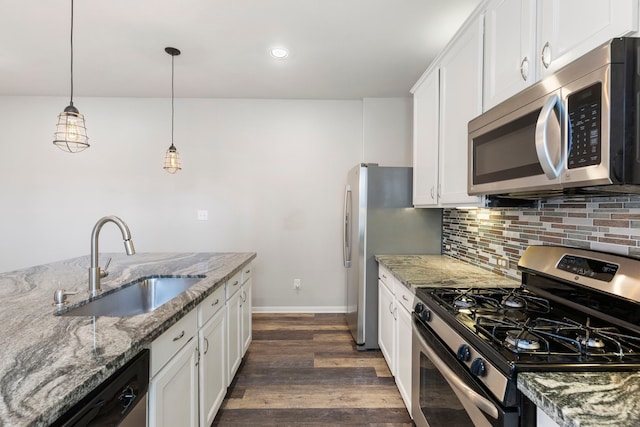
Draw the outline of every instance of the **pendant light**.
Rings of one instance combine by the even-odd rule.
[[[174,57],[181,53],[178,49],[171,47],[166,47],[165,52],[171,55],[172,61],[171,94],[171,144],[166,153],[164,161],[164,169],[169,173],[174,174],[181,169],[179,154],[173,142],[174,132]]]
[[[80,152],[89,147],[84,117],[73,104],[73,9],[74,1],[71,0],[71,34],[70,39],[71,61],[71,67],[70,78],[71,82],[70,103],[59,116],[53,143],[62,150],[72,153]]]

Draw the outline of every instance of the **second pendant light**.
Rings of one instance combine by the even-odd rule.
[[[182,53],[178,49],[171,47],[166,47],[165,52],[171,55],[172,66],[171,81],[171,145],[166,152],[163,168],[169,173],[174,174],[179,170],[181,170],[181,166],[179,154],[174,144],[174,57]]]

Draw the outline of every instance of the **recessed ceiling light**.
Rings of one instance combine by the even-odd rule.
[[[283,59],[287,57],[289,53],[287,49],[279,47],[277,48],[272,48],[270,51],[270,55],[275,58],[278,59]]]

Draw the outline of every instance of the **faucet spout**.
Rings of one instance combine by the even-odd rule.
[[[121,232],[124,243],[126,254],[131,255],[135,254],[135,250],[129,229],[125,222],[116,216],[106,216],[98,220],[93,229],[91,237],[91,255],[90,260],[91,264],[89,270],[89,292],[93,297],[101,292],[100,282],[100,278],[105,275],[100,268],[98,264],[98,259],[99,251],[98,247],[99,235],[102,228],[106,223],[111,222],[117,225]]]

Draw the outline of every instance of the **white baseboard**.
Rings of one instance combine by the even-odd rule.
[[[315,306],[302,306],[298,307],[286,306],[281,307],[275,306],[255,307],[255,305],[252,309],[252,313],[346,313],[346,306],[325,306],[321,307]]]

